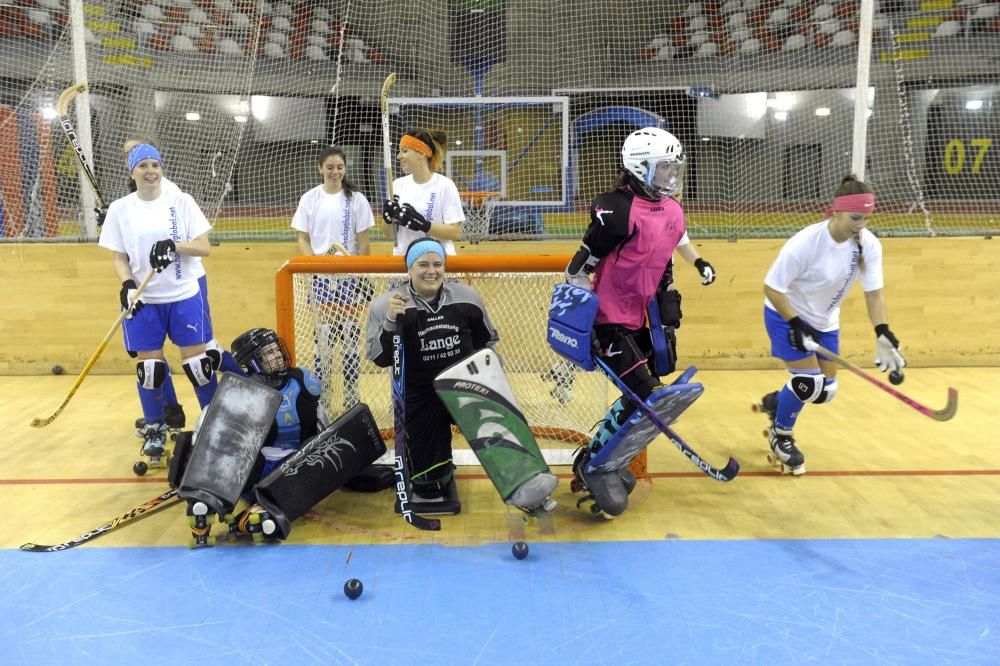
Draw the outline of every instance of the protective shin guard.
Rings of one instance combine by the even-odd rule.
[[[137,382],[137,388],[144,418],[146,423],[153,424],[162,423],[164,419],[163,407],[162,388],[152,389],[143,387],[142,384]]]
[[[326,497],[341,487],[350,479],[385,453],[386,448],[374,419],[367,405],[360,402],[339,418],[326,429],[309,440],[297,451],[285,458],[255,489],[256,501],[269,513],[276,526],[275,533],[268,535],[281,539],[288,538],[293,521]]]
[[[775,415],[774,422],[775,427],[781,430],[791,431],[794,427],[798,417],[805,403],[799,399],[786,384],[778,393],[778,403]]]

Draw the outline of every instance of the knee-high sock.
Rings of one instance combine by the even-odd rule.
[[[796,396],[786,383],[779,392],[778,397],[778,404],[775,416],[775,427],[782,430],[791,431],[794,427],[798,417],[805,403]],[[794,370],[789,369],[789,373],[793,375],[800,374],[808,374],[820,376],[821,372],[817,369],[813,370]]]
[[[218,385],[218,381],[216,375],[213,373],[211,380],[209,383],[203,386],[194,386],[194,390],[200,406],[204,409],[211,402]]]
[[[172,379],[172,375],[168,364],[167,366],[165,379],[161,388],[162,394],[162,404],[179,404]]]
[[[164,421],[163,400],[163,394],[162,387],[154,389],[150,389],[144,388],[137,380],[136,384],[144,418],[148,424],[161,423]]]

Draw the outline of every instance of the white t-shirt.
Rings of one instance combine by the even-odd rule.
[[[393,181],[393,193],[398,196],[401,204],[409,203],[431,223],[456,224],[466,220],[457,188],[452,180],[435,172],[427,183],[417,184],[411,174]],[[393,255],[402,255],[410,243],[428,235],[400,226],[397,231],[396,243],[393,249]],[[440,240],[447,254],[455,255],[454,243],[449,240]]]
[[[155,201],[143,201],[134,192],[111,203],[99,239],[99,245],[113,251],[127,254],[132,275],[140,283],[150,271],[149,254],[155,242],[169,238],[177,242],[190,241],[210,231],[211,225],[190,195],[174,189],[171,195],[161,186],[161,194]],[[180,301],[195,295],[199,290],[198,278],[204,273],[201,263],[192,256],[177,254],[173,263],[150,280],[141,298],[147,303],[168,303]]]
[[[176,184],[169,180],[165,176],[161,176],[161,195],[175,196],[182,193],[180,189]],[[191,261],[191,272],[198,278],[203,277],[206,273],[202,263],[202,257],[197,256],[189,257]]]
[[[840,303],[859,278],[865,293],[883,288],[882,249],[879,239],[867,229],[862,229],[860,235],[860,256],[864,258],[859,267],[859,246],[853,237],[841,243],[835,242],[828,229],[829,219],[804,228],[787,241],[765,277],[765,285],[786,295],[796,314],[819,332],[833,331],[839,328]],[[776,310],[771,302],[765,298],[765,306]]]
[[[344,246],[352,256],[358,254],[356,235],[367,230],[374,226],[374,217],[370,204],[364,195],[356,190],[348,200],[343,190],[333,194],[326,193],[321,185],[306,192],[301,198],[292,221],[291,228],[308,234],[312,251],[316,255],[324,255],[328,253],[333,243],[337,242]]]

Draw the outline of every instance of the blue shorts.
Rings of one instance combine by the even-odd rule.
[[[182,347],[203,344],[206,340],[204,331],[207,320],[203,294],[199,291],[194,296],[178,302],[158,304],[146,303],[142,309],[130,319],[125,319],[123,327],[125,348],[137,352],[155,351],[162,349],[167,335],[175,345]]]
[[[204,308],[204,322],[203,326],[204,340],[206,343],[214,338],[208,295],[207,276],[203,275],[198,280]]]
[[[764,311],[764,320],[766,329],[771,341],[771,355],[784,361],[797,361],[813,356],[815,352],[804,352],[797,349],[790,344],[788,339],[789,325],[777,312],[765,306]],[[839,355],[839,329],[827,332],[819,332],[818,344]]]

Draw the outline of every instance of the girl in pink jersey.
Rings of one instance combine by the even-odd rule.
[[[682,188],[685,159],[680,142],[670,133],[658,128],[645,128],[632,133],[624,142],[622,150],[623,169],[615,189],[596,198],[591,207],[591,221],[580,247],[567,268],[567,282],[592,290],[600,297],[593,337],[596,352],[639,398],[646,399],[661,383],[649,362],[652,346],[646,320],[647,307],[656,299],[664,326],[677,327],[680,319],[680,299],[673,287],[671,257],[685,233],[684,212],[677,198]],[[574,473],[585,488],[587,484],[585,466],[590,459],[630,416],[637,407],[623,396],[614,404],[589,445],[581,450],[574,462]],[[628,492],[635,481],[626,466],[617,472]],[[602,507],[605,513],[616,516],[625,506]]]

